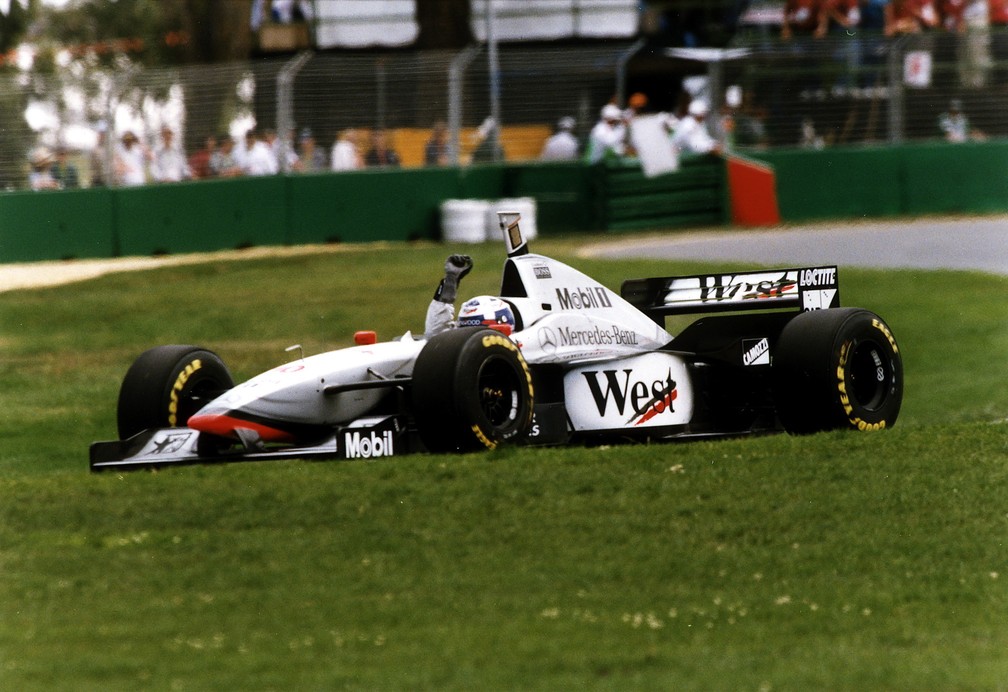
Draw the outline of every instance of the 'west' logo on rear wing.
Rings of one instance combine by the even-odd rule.
[[[655,318],[671,314],[759,309],[793,308],[803,311],[839,307],[839,293],[837,266],[713,274],[679,277],[667,277],[629,280],[623,283],[621,290],[622,297],[639,309]]]

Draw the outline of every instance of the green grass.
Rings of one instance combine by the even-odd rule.
[[[0,295],[0,689],[342,689],[1006,689],[1008,678],[1008,279],[970,273],[841,271],[843,302],[876,310],[892,325],[906,362],[906,397],[898,426],[881,434],[837,433],[633,447],[506,450],[462,457],[423,455],[371,462],[284,462],[91,475],[87,470],[87,445],[115,434],[115,397],[123,373],[139,351],[159,343],[199,343],[219,352],[240,380],[285,359],[284,347],[300,342],[308,353],[350,344],[354,329],[373,328],[385,339],[421,324],[447,248],[421,244],[270,261],[224,262],[107,278],[60,288]],[[694,272],[702,265],[571,260],[612,287],[625,277]],[[494,246],[474,248],[477,264],[462,292],[496,292],[501,258]],[[536,250],[571,259],[574,242],[540,243]]]

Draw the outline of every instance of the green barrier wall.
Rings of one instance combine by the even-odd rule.
[[[680,171],[651,178],[644,177],[638,162],[625,160],[606,160],[595,169],[595,209],[602,229],[612,231],[687,227],[702,225],[722,225],[728,222],[729,214],[725,163],[720,157],[704,156],[681,161]]]
[[[113,193],[106,190],[76,190],[56,192],[17,192],[0,194],[0,262],[60,259],[73,257],[90,258],[110,257],[119,254],[116,242],[116,219]]]
[[[782,218],[787,221],[953,213],[987,213],[1008,211],[1008,142],[992,142],[952,144],[943,142],[923,145],[910,145],[880,149],[858,148],[840,148],[817,151],[779,151],[760,153],[754,157],[773,165],[777,180],[779,205]]]
[[[125,189],[0,193],[0,262],[205,251],[259,245],[439,238],[441,202],[454,198],[496,199],[529,196],[537,198],[539,233],[614,231],[728,224],[730,219],[724,161],[715,156],[686,161],[678,173],[646,179],[634,161],[613,161],[590,167],[580,162],[485,165],[463,168],[384,170],[206,181]],[[817,151],[773,151],[755,157],[775,168],[781,217],[785,221],[974,212],[1008,212],[1008,142],[953,144],[940,143],[886,148],[840,148]]]

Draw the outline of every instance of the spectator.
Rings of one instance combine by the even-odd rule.
[[[940,0],[938,8],[943,28],[950,33],[962,33],[966,31],[965,11],[969,0]]]
[[[359,152],[357,145],[358,133],[352,129],[346,129],[340,133],[332,148],[331,159],[331,170],[338,171],[359,169],[363,167],[363,160]]]
[[[116,181],[119,186],[137,186],[145,184],[147,180],[146,166],[150,157],[148,150],[139,141],[136,135],[128,129],[122,136],[120,145],[117,149],[115,156],[114,166]]]
[[[820,26],[821,18],[821,8],[822,0],[786,0],[784,8],[784,15],[781,30],[781,39],[790,40],[795,37],[812,37]]]
[[[295,171],[300,169],[300,160],[293,142],[293,132],[288,130],[287,135],[287,140],[283,141],[279,138],[275,130],[271,129],[266,129],[263,133],[263,139],[277,163],[277,172]]]
[[[687,155],[700,155],[720,151],[720,145],[708,132],[706,124],[706,118],[709,112],[709,107],[707,103],[699,99],[695,99],[690,104],[686,117],[679,122],[672,136],[672,145],[681,153]]]
[[[559,119],[555,133],[547,139],[541,153],[541,160],[573,160],[578,158],[579,143],[573,132],[577,123],[571,116],[566,116]]]
[[[861,21],[860,0],[823,0],[819,26],[816,32],[817,37],[831,36],[835,38],[833,58],[845,68],[835,84],[840,88],[856,87],[861,60],[861,47],[857,32]]]
[[[278,162],[271,148],[259,135],[255,128],[251,128],[246,132],[245,143],[245,151],[240,164],[245,175],[255,176],[273,175],[279,172]]]
[[[236,177],[242,175],[242,170],[234,151],[234,139],[226,133],[221,135],[217,138],[219,145],[217,149],[212,153],[209,163],[209,171],[211,177]]]
[[[204,179],[213,176],[210,166],[211,160],[217,148],[217,138],[213,135],[208,135],[204,141],[204,146],[195,152],[190,156],[188,164],[193,177],[197,179]]]
[[[947,142],[960,143],[972,139],[986,139],[983,132],[972,127],[968,118],[962,110],[962,102],[958,99],[953,99],[950,103],[949,110],[939,116],[939,128]]]
[[[627,107],[623,115],[624,121],[629,123],[636,116],[645,111],[649,102],[648,98],[643,92],[635,92],[628,98]]]
[[[893,0],[885,7],[885,36],[891,36],[918,33],[927,28],[932,28],[938,25],[938,18],[933,3],[929,0]]]
[[[820,37],[830,33],[843,34],[855,30],[859,27],[861,20],[860,0],[823,0],[817,32]]]
[[[475,163],[494,162],[504,159],[504,154],[500,141],[500,133],[497,121],[490,115],[480,125],[476,133],[476,147],[470,160]]]
[[[80,187],[79,173],[77,167],[68,160],[68,152],[66,147],[61,145],[56,148],[56,160],[52,165],[50,172],[52,176],[62,189],[74,189]]]
[[[430,137],[425,145],[424,160],[426,166],[443,166],[449,164],[448,137],[448,130],[446,125],[443,121],[439,121],[434,124]]]
[[[588,163],[595,163],[608,156],[624,156],[625,149],[626,128],[622,118],[622,111],[615,105],[610,103],[601,108],[600,119],[590,132],[586,154]]]
[[[327,170],[327,164],[325,152],[317,147],[316,141],[310,129],[305,128],[301,130],[299,138],[299,150],[300,170],[304,172],[317,172]]]
[[[371,135],[371,147],[365,157],[366,166],[385,167],[398,167],[402,164],[398,153],[389,145],[388,136],[385,130],[375,129]]]
[[[150,169],[152,179],[157,182],[177,182],[191,178],[192,174],[181,148],[176,144],[173,130],[165,125],[160,132],[161,142],[154,152]]]
[[[53,176],[50,170],[56,158],[47,147],[37,147],[30,152],[29,156],[30,170],[28,178],[30,190],[53,190],[61,188],[59,183]]]

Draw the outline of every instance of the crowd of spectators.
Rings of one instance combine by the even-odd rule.
[[[797,37],[824,37],[831,33],[850,32],[858,29],[879,31],[886,36],[920,33],[933,30],[955,32],[965,32],[970,14],[985,10],[990,26],[1008,26],[1008,0],[785,0],[780,38],[787,40]]]
[[[91,187],[115,186],[123,187],[213,178],[272,175],[282,172],[314,172],[362,169],[368,167],[400,167],[401,159],[384,130],[374,129],[366,140],[364,131],[349,129],[341,131],[330,151],[319,145],[310,128],[301,129],[296,140],[282,144],[274,130],[249,129],[242,138],[236,138],[227,133],[206,136],[201,147],[187,157],[173,129],[167,126],[161,128],[154,146],[146,146],[131,129],[126,131],[110,147],[105,128],[99,127],[97,141],[88,158]],[[28,185],[33,190],[81,188],[81,178],[78,168],[68,161],[68,152],[64,146],[53,150],[39,145],[28,154]],[[446,128],[441,124],[435,127],[427,152],[429,165],[442,165],[448,162],[443,148],[447,139]]]

